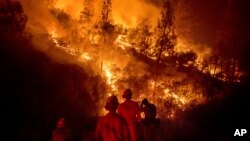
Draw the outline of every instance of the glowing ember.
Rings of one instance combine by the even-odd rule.
[[[113,93],[117,91],[117,88],[115,84],[115,79],[116,81],[117,76],[115,76],[109,68],[105,65],[104,66],[104,70],[107,82],[107,83],[111,88],[111,92],[113,92]],[[112,94],[107,94],[110,95]]]
[[[104,69],[107,79],[108,84],[111,85],[112,73],[111,75],[110,69],[109,71],[106,67],[106,69]]]
[[[83,53],[81,56],[81,57],[83,60],[87,60],[88,61],[92,59],[87,53]]]
[[[59,46],[59,43],[56,38],[57,38],[56,30],[52,30],[50,33],[52,42],[56,44],[56,46]]]
[[[117,45],[124,50],[125,49],[128,47],[132,47],[131,43],[130,45],[127,38],[125,35],[118,35],[117,39],[115,41],[116,46]]]

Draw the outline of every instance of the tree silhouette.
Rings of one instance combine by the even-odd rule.
[[[141,19],[140,19],[136,28],[131,30],[128,35],[128,37],[131,43],[136,46],[137,50],[141,53],[145,55],[151,55],[149,50],[152,45],[152,34],[153,36],[152,27],[150,21],[148,18],[143,18]]]
[[[103,37],[104,41],[106,40],[107,36],[108,35],[112,33],[114,29],[114,27],[112,18],[112,14],[111,14],[112,12],[111,7],[112,5],[111,0],[103,0],[102,10],[101,11],[101,15],[99,23],[99,26],[100,32]]]
[[[156,43],[155,50],[156,48],[157,61],[159,62],[161,59],[161,57],[165,57],[174,55],[174,48],[176,44],[177,40],[177,37],[175,33],[174,22],[173,8],[171,7],[171,3],[167,0],[163,3],[163,7],[161,12],[161,16],[158,20],[158,22],[155,33],[156,33]]]
[[[84,31],[88,34],[85,35],[89,35],[91,30],[90,25],[92,21],[92,18],[94,14],[93,15],[93,10],[91,10],[91,6],[87,3],[84,3],[84,7],[82,11],[81,12],[79,21],[81,25],[82,24],[83,27],[82,27]]]
[[[174,49],[176,42],[177,37],[175,34],[174,23],[174,19],[173,10],[171,6],[171,3],[167,0],[165,1],[164,1],[161,13],[161,17],[158,20],[158,22],[155,30],[156,40],[154,51],[156,56],[156,61],[154,79],[154,89],[156,89],[156,85],[157,79],[156,75],[158,74],[157,70],[163,56],[165,60],[165,58],[173,56],[175,52]]]

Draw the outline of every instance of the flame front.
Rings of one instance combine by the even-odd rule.
[[[88,60],[88,63],[92,64],[98,73],[102,76],[103,80],[106,84],[105,89],[100,93],[104,93],[106,98],[111,95],[118,95],[119,101],[123,101],[119,94],[127,87],[134,87],[130,79],[134,78],[139,79],[148,75],[145,69],[142,76],[138,77],[138,74],[133,74],[133,69],[140,70],[140,66],[131,66],[132,70],[127,71],[128,62],[125,67],[119,66],[119,64],[123,62],[125,56],[129,58],[133,61],[138,61],[126,52],[133,47],[136,51],[140,51],[140,47],[133,45],[129,40],[127,34],[123,33],[116,36],[112,46],[114,46],[117,48],[109,48],[108,52],[106,49],[104,49],[108,47],[101,44],[101,37],[97,34],[93,33],[88,35],[88,37],[84,40],[89,40],[89,44],[84,44],[87,46],[80,54],[80,61],[84,63]],[[157,80],[157,85],[154,84],[154,80],[150,79],[150,78],[144,81],[141,81],[141,83],[145,83],[150,82],[141,90],[135,91],[134,99],[139,102],[144,98],[148,98],[151,102],[156,104],[159,112],[157,116],[168,118],[174,118],[176,108],[177,109],[184,110],[189,107],[190,103],[194,100],[198,102],[195,104],[203,104],[206,98],[200,93],[194,93],[197,91],[191,86],[183,86],[179,88],[175,88],[167,85],[171,85],[171,84],[166,83],[164,77]],[[75,43],[70,43],[64,48],[60,45],[58,36],[55,30],[51,30],[50,33],[51,37],[51,41],[55,43],[55,47],[59,47],[72,55],[79,56],[76,52],[78,52],[73,47]],[[101,105],[99,114],[103,115],[107,112],[102,108],[106,100],[104,99],[100,101]],[[153,49],[149,49],[148,55],[152,60],[156,60],[156,57],[151,55],[154,51]],[[98,69],[98,63],[103,62],[101,73]],[[178,93],[173,92],[171,89],[177,89]],[[103,52],[105,56],[102,58],[100,57]],[[86,36],[86,33],[82,33],[83,37]],[[97,56],[91,56],[91,54],[96,54]],[[114,54],[116,58],[112,58]],[[93,48],[91,50],[87,48]],[[80,24],[77,26],[81,26]],[[159,73],[159,77],[161,77]]]
[[[158,54],[154,47],[156,40],[153,34],[153,30],[149,28],[149,31],[142,29],[146,34],[141,33],[140,29],[129,25],[136,25],[134,21],[139,19],[133,17],[132,22],[124,22],[128,21],[115,12],[114,19],[109,21],[114,21],[113,26],[96,23],[98,15],[91,18],[93,13],[89,9],[90,5],[83,7],[78,5],[75,9],[71,7],[72,1],[64,0],[57,0],[54,5],[49,5],[50,15],[55,21],[55,28],[47,27],[50,42],[52,43],[51,47],[59,48],[67,54],[79,58],[79,63],[88,64],[89,69],[93,69],[95,75],[101,76],[101,80],[105,85],[100,87],[100,97],[99,114],[103,114],[106,112],[103,108],[106,98],[111,95],[117,95],[121,102],[121,93],[128,87],[132,88],[134,93],[133,98],[139,102],[144,98],[148,98],[150,102],[154,103],[159,110],[158,116],[168,118],[174,118],[177,110],[186,110],[192,106],[206,103],[207,99],[206,95],[204,95],[202,85],[192,79],[184,72],[178,70],[179,61],[173,62],[177,65],[170,65],[159,59]],[[212,52],[209,49],[200,51],[196,48],[202,48],[202,45],[195,44],[186,38],[180,36],[174,50],[176,54],[185,53],[193,50],[197,56],[193,61],[187,61],[183,68],[187,68],[193,65],[197,72],[207,73],[216,78],[226,81],[225,76],[217,77],[223,71],[217,65],[209,64],[204,70],[204,63]],[[159,12],[153,15],[154,19],[156,14],[158,16],[160,12],[153,7],[143,3],[144,7],[148,7],[145,13],[150,13],[149,10]],[[236,75],[239,77],[244,74],[236,67]],[[161,56],[166,58],[171,55],[165,51]],[[120,6],[116,0],[114,3],[118,8]],[[101,9],[98,3],[98,6],[95,5],[92,7]],[[119,27],[121,23],[125,27]],[[112,34],[108,32],[113,29]],[[111,10],[118,11],[116,8]],[[135,2],[141,3],[139,0]],[[160,70],[156,70],[158,66]],[[145,27],[151,27],[147,25]],[[140,38],[142,41],[138,41]]]

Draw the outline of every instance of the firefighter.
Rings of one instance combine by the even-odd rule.
[[[69,128],[67,128],[67,124],[65,118],[61,117],[63,118],[59,118],[57,122],[57,125],[56,130],[55,128],[52,134],[52,141],[72,141],[72,139],[71,132]]]
[[[97,140],[98,141],[130,141],[130,136],[127,124],[124,118],[123,118],[119,115],[116,112],[117,109],[119,104],[116,96],[110,96],[107,101],[105,107],[106,110],[109,111],[105,116],[100,118],[97,124],[96,132]]]
[[[148,102],[148,101],[145,97],[142,101],[142,104],[140,106],[140,111],[143,112],[145,117],[141,120],[141,121],[143,128],[143,132],[145,141],[157,141],[161,140],[160,137],[160,123],[159,119],[156,118],[157,112],[156,106],[153,104]]]
[[[131,89],[126,89],[123,94],[122,97],[125,98],[125,101],[119,105],[118,111],[118,115],[119,114],[126,119],[129,129],[132,141],[136,141],[139,140],[139,134],[138,130],[139,126],[138,123],[138,119],[140,119],[140,117],[139,106],[137,102],[131,100],[132,96],[132,92]]]
[[[146,98],[145,97],[142,101],[142,104],[140,106],[140,111],[144,113],[145,116],[143,120],[141,121],[154,122],[156,120],[157,110],[155,105],[151,103],[150,104]]]

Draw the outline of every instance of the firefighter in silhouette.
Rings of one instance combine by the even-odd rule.
[[[119,105],[118,112],[120,115],[126,119],[129,129],[132,141],[136,141],[139,140],[139,134],[138,129],[139,127],[138,123],[138,119],[140,119],[140,117],[139,106],[137,102],[131,100],[132,96],[132,91],[130,89],[126,89],[123,94],[122,97],[125,98],[125,101]]]
[[[143,126],[144,137],[145,141],[159,141],[160,139],[160,131],[159,127],[160,123],[159,119],[156,118],[157,112],[156,106],[153,104],[148,102],[148,101],[145,97],[142,101],[142,104],[140,106],[140,110],[143,114],[144,112],[144,117],[141,121],[141,122]]]
[[[100,118],[97,124],[96,131],[97,141],[130,141],[130,136],[128,127],[126,122],[124,118],[123,118],[119,115],[116,112],[117,109],[119,104],[116,96],[110,96],[107,101],[105,107],[105,109],[109,111],[105,116]]]
[[[67,128],[67,124],[65,118],[59,118],[57,122],[57,126],[56,129],[55,128],[52,134],[52,141],[72,141],[72,139],[71,132],[69,128]]]

